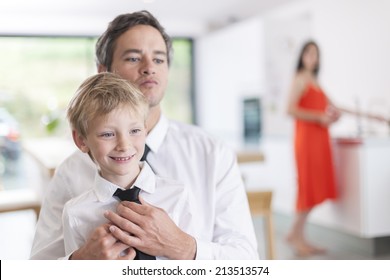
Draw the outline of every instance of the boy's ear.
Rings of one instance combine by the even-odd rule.
[[[85,138],[78,133],[77,131],[73,130],[72,131],[72,135],[74,142],[76,145],[82,152],[87,153],[89,152],[89,149],[85,142]]]

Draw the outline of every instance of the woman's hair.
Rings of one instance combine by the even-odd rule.
[[[116,109],[125,106],[130,110],[130,113],[140,117],[146,122],[149,106],[147,100],[139,89],[128,81],[113,73],[107,72],[103,72],[92,76],[86,79],[79,87],[69,104],[67,111],[67,117],[72,128],[78,132],[81,136],[86,137],[90,121],[97,117],[104,116]]]
[[[171,39],[165,31],[159,22],[152,14],[147,11],[143,10],[138,12],[130,13],[123,14],[116,17],[113,21],[109,23],[107,30],[100,36],[96,44],[96,63],[99,65],[104,65],[108,71],[111,71],[111,65],[113,60],[113,56],[117,39],[124,33],[131,28],[137,25],[146,25],[151,26],[158,30],[162,36],[166,46],[168,56],[167,61],[169,66],[171,61],[173,51],[172,47],[172,43]]]
[[[320,64],[319,66],[320,55],[319,48],[316,42],[315,42],[311,40],[309,41],[307,41],[303,46],[300,53],[296,70],[298,72],[304,69],[303,58],[304,55],[307,50],[310,46],[314,46],[317,50],[318,58],[316,67],[313,69],[313,73],[317,76],[318,75]]]

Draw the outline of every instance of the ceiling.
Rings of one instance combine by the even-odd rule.
[[[115,16],[122,13],[146,9],[150,11],[167,27],[168,31],[175,33],[188,33],[188,35],[201,33],[209,29],[228,24],[232,22],[260,14],[277,6],[299,0],[177,0],[70,0],[64,1],[42,0],[11,0],[7,1],[0,1],[0,34],[20,34],[73,33],[78,34],[95,33],[99,34]]]

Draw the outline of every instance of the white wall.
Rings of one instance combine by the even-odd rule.
[[[197,69],[196,73],[197,95],[198,123],[208,131],[215,135],[223,137],[228,140],[234,141],[239,140],[242,134],[242,119],[241,102],[244,97],[260,96],[264,93],[265,75],[263,49],[262,39],[263,35],[263,28],[261,20],[254,18],[243,22],[237,23],[226,28],[209,34],[200,38],[196,42],[196,65]]]
[[[265,42],[266,46],[268,91],[271,104],[267,111],[268,133],[290,135],[292,130],[291,121],[287,116],[283,115],[281,109],[287,101],[288,88],[299,51],[305,40],[311,38],[318,42],[321,52],[321,69],[319,78],[324,89],[331,98],[337,105],[352,109],[359,109],[365,112],[378,113],[390,117],[390,83],[388,77],[387,68],[390,62],[390,18],[388,14],[390,7],[390,1],[380,0],[371,1],[359,0],[312,0],[290,4],[274,10],[264,15]],[[358,131],[356,118],[346,114],[332,129],[333,135],[342,136],[356,136]],[[389,126],[371,121],[361,120],[363,134],[371,136],[389,136]]]
[[[363,0],[345,0],[339,1],[315,0],[312,5],[313,21],[313,33],[317,39],[323,51],[323,70],[321,76],[324,85],[334,101],[341,105],[355,108],[357,100],[361,109],[366,111],[377,112],[390,116],[390,83],[388,69],[390,62],[390,1],[384,0],[367,1]],[[356,133],[356,120],[350,117],[343,119],[334,129],[335,134]],[[377,134],[389,136],[388,127],[372,122],[363,122],[363,128],[366,133]]]
[[[6,1],[0,1],[0,34],[5,35],[52,35],[56,36],[60,35],[69,36],[100,36],[107,26],[117,15],[128,12],[143,10],[148,10],[156,16],[171,36],[197,36],[207,31],[207,23],[203,20],[195,17],[185,18],[176,13],[175,17],[170,16],[169,8],[173,6],[177,6],[185,11],[183,1],[169,0],[169,4],[167,1],[156,1],[157,3],[148,3],[143,1],[105,0],[84,0],[80,1],[74,0],[62,1],[40,0],[8,0]],[[199,4],[194,11],[199,13],[203,6]]]
[[[292,120],[288,117],[286,113],[288,94],[292,78],[294,74],[298,55],[302,42],[312,37],[311,24],[312,26],[312,17],[307,7],[307,1],[302,2],[298,2],[287,5],[272,12],[263,15],[265,35],[263,41],[265,46],[266,68],[266,74],[267,86],[264,105],[265,105],[264,112],[264,130],[265,134],[274,136],[281,135],[290,135],[292,132]]]
[[[339,105],[355,109],[357,100],[361,110],[379,113],[390,117],[390,82],[388,68],[390,64],[390,1],[382,0],[367,1],[363,0],[307,0],[283,6],[256,18],[202,37],[197,44],[197,54],[198,112],[200,125],[213,133],[221,136],[228,140],[241,135],[242,128],[241,123],[240,100],[249,93],[261,95],[264,102],[264,124],[265,134],[261,147],[266,156],[264,164],[243,166],[248,189],[271,188],[275,190],[274,208],[285,213],[293,213],[296,182],[292,148],[292,121],[285,113],[288,90],[294,70],[298,53],[304,41],[309,38],[316,40],[321,48],[321,65],[320,82],[332,100]],[[333,136],[357,136],[356,117],[344,116],[332,129]],[[362,121],[363,129],[366,136],[390,136],[389,127],[384,124]],[[330,207],[328,202],[322,207]],[[291,148],[285,150],[286,145]]]
[[[340,106],[371,113],[377,113],[390,117],[390,82],[387,69],[390,64],[390,18],[387,14],[390,10],[390,1],[382,0],[367,1],[363,0],[308,0],[291,3],[263,14],[258,18],[245,21],[199,38],[197,46],[197,87],[199,124],[208,130],[227,138],[232,138],[242,132],[240,109],[241,98],[253,94],[262,96],[264,125],[263,131],[266,135],[291,136],[293,122],[285,113],[288,93],[298,54],[303,43],[309,38],[317,41],[321,50],[321,69],[319,78],[323,87],[332,100]],[[357,136],[359,122],[365,136],[386,136],[390,134],[389,128],[386,124],[365,120],[359,120],[350,115],[344,115],[338,123],[332,127],[333,136]]]

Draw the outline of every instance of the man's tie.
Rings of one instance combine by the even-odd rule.
[[[113,196],[119,197],[118,198],[122,201],[128,201],[135,202],[139,204],[141,204],[139,200],[139,196],[140,188],[139,188],[135,186],[131,188],[130,189],[124,190],[118,188],[115,192]],[[135,260],[156,260],[156,258],[155,257],[142,252],[136,249],[136,255]]]
[[[144,154],[143,155],[141,159],[141,161],[146,161],[146,158],[150,150],[150,147],[149,149],[148,145],[145,144]]]
[[[151,165],[149,161],[147,161],[147,156],[150,151],[150,149],[146,143],[145,146],[144,153],[140,161],[145,161],[147,162],[149,166],[155,174],[157,174]]]

